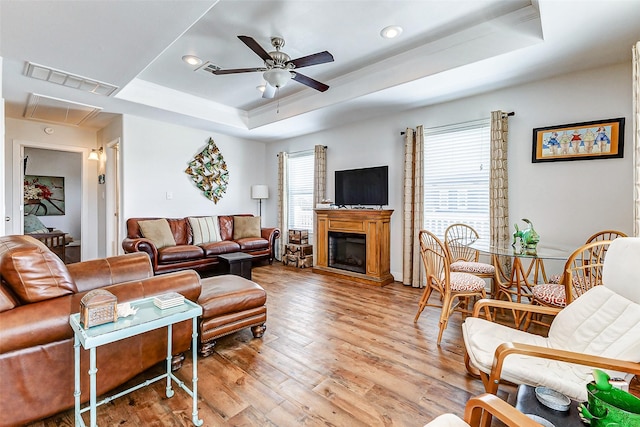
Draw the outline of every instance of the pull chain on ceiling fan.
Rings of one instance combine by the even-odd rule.
[[[253,72],[263,72],[263,77],[268,84],[266,89],[263,94],[263,98],[273,98],[277,89],[284,87],[291,79],[321,92],[328,90],[329,86],[293,70],[304,67],[321,64],[334,61],[333,56],[327,51],[320,52],[310,55],[291,60],[290,56],[280,50],[284,46],[285,42],[283,38],[279,37],[271,37],[271,44],[276,50],[271,52],[267,52],[251,37],[242,35],[237,37],[264,61],[264,67],[254,68],[230,69],[223,69],[215,70],[212,74],[219,75]]]

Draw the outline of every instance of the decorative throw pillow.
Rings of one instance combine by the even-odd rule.
[[[3,278],[21,301],[25,303],[33,303],[77,292],[76,286],[66,267],[59,257],[49,250],[33,246],[28,248],[17,248],[3,255],[1,265],[3,273]]]
[[[158,249],[169,246],[175,246],[176,243],[167,220],[165,219],[158,219],[156,220],[151,220],[139,221],[139,225],[141,233],[144,237],[152,241]]]
[[[243,216],[234,216],[234,226],[233,239],[235,240],[243,238],[252,237],[261,237],[261,217]]]
[[[36,215],[30,214],[24,216],[24,234],[43,233],[47,233],[49,232],[48,228],[44,225]]]
[[[203,243],[216,242],[221,241],[221,238],[219,224],[217,216],[212,216],[210,217],[189,217],[189,221],[192,229],[193,239],[193,244],[198,245]]]

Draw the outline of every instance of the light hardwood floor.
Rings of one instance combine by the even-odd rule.
[[[427,306],[417,324],[413,323],[421,291],[395,283],[379,288],[312,273],[310,269],[301,270],[274,263],[274,266],[261,266],[253,268],[253,280],[266,288],[268,311],[267,331],[262,339],[253,339],[248,329],[218,340],[216,354],[198,361],[199,414],[206,426],[421,426],[441,413],[452,412],[461,415],[467,399],[484,391],[481,381],[467,375],[464,366],[459,312],[454,314],[444,334],[441,347],[436,347],[438,309]],[[99,426],[191,426],[191,398],[181,389],[169,400],[164,396],[164,383],[161,381],[98,408]],[[32,427],[73,426],[73,411],[69,410],[43,421],[32,423]],[[191,359],[189,355],[184,366],[177,374],[185,382],[191,381]],[[506,386],[500,397],[507,398],[514,388]],[[160,366],[145,373],[144,378],[150,377],[153,371],[161,372]]]

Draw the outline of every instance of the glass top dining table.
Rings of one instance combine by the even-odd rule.
[[[496,269],[496,282],[492,291],[492,297],[499,299],[503,294],[508,296],[511,301],[514,297],[517,302],[531,301],[531,290],[534,285],[541,283],[547,283],[548,278],[545,269],[544,260],[553,260],[559,262],[566,261],[574,249],[538,245],[535,250],[521,249],[519,245],[513,246],[491,246],[488,241],[479,240],[470,245],[474,249],[491,256],[492,263]]]
[[[544,261],[552,261],[556,264],[560,263],[562,267],[573,251],[572,249],[539,245],[533,250],[521,249],[519,245],[513,246],[491,246],[488,241],[478,240],[470,245],[470,247],[490,256],[496,272],[492,283],[491,296],[495,299],[503,299],[520,303],[531,303],[533,299],[533,287],[537,284],[548,282]],[[526,312],[511,310],[516,328],[526,327]]]

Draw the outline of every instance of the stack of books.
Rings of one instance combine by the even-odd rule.
[[[153,301],[155,306],[161,309],[165,309],[173,307],[178,306],[184,303],[184,298],[181,294],[174,292],[169,292],[171,293],[164,294],[154,297]]]

